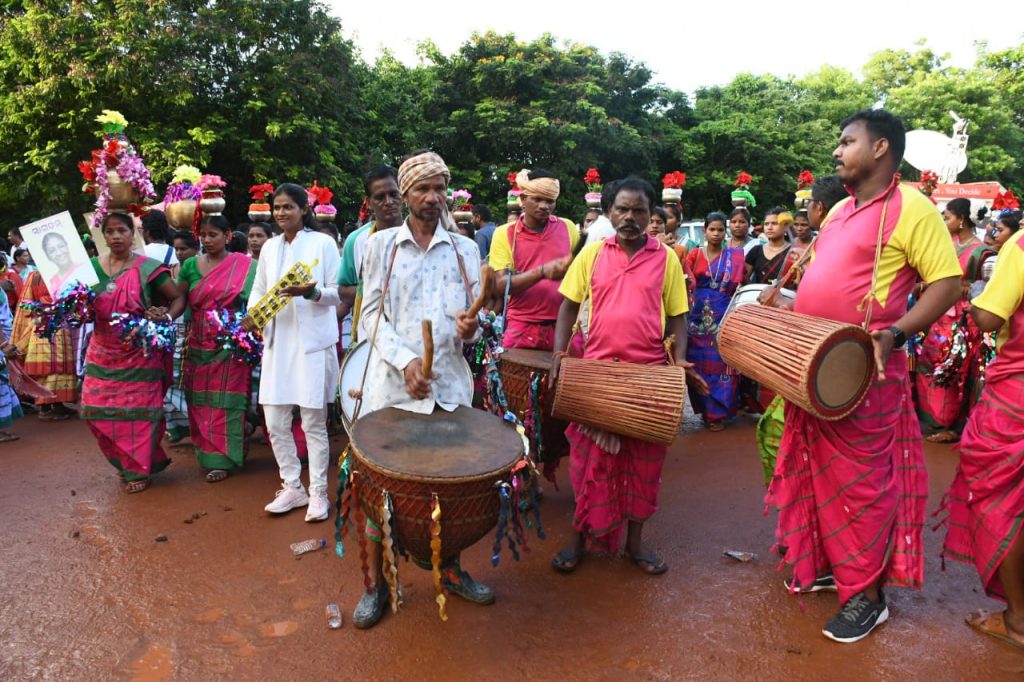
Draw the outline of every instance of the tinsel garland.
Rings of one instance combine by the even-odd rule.
[[[233,313],[224,308],[207,311],[207,320],[218,329],[216,339],[221,348],[228,351],[233,358],[244,362],[252,368],[260,364],[263,352],[263,341],[261,333],[257,330],[249,331],[243,328],[242,321],[246,316],[244,309]]]
[[[137,313],[114,313],[110,324],[119,329],[123,347],[127,350],[134,347],[142,350],[145,357],[149,357],[154,352],[172,352],[175,344],[176,328],[173,322],[169,320],[150,320]]]
[[[945,339],[942,354],[943,360],[933,370],[932,377],[934,384],[941,387],[951,386],[955,383],[961,386],[965,378],[962,369],[968,353],[967,323],[962,317],[952,325],[950,336]]]
[[[34,333],[41,338],[51,341],[59,329],[74,329],[94,320],[94,309],[92,305],[96,295],[92,289],[78,282],[66,289],[53,303],[45,303],[38,301],[25,301],[19,305],[31,314],[34,324]]]

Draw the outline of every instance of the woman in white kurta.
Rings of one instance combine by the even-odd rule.
[[[338,340],[338,328],[335,310],[340,301],[336,286],[340,260],[336,243],[328,237],[314,230],[306,190],[297,184],[285,183],[278,187],[273,198],[273,217],[283,233],[266,241],[262,248],[249,303],[250,310],[297,261],[312,267],[313,282],[309,285],[288,287],[284,292],[293,298],[263,330],[265,342],[258,401],[263,406],[272,448],[279,467],[283,487],[265,508],[270,513],[283,513],[308,504],[306,521],[322,521],[328,517],[327,472],[329,461],[329,447],[326,426],[326,405],[333,400],[339,369],[335,346]],[[298,407],[309,453],[309,495],[301,484],[301,469],[291,428],[293,410]]]

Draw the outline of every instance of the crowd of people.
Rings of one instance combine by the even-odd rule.
[[[363,179],[369,223],[344,233],[314,220],[305,188],[285,181],[272,194],[273,223],[247,223],[243,237],[220,215],[205,216],[193,232],[170,232],[163,214],[153,209],[141,222],[144,250],[135,249],[137,227],[129,215],[113,211],[101,221],[105,252],[92,258],[95,321],[88,330],[59,329],[50,340],[36,336],[26,301],[53,302],[16,229],[10,232],[10,262],[0,282],[0,327],[7,364],[0,387],[0,427],[21,415],[15,370],[42,389],[29,403],[41,420],[67,419],[77,409],[130,494],[144,491],[169,461],[163,445],[189,438],[207,481],[215,483],[243,468],[249,444],[264,428],[280,470],[281,487],[265,509],[277,515],[304,506],[309,523],[328,519],[329,432],[335,419],[340,361],[356,339],[372,346],[361,399],[363,414],[391,407],[422,415],[474,405],[474,384],[466,353],[481,340],[483,322],[500,315],[501,347],[550,352],[550,382],[556,382],[564,357],[682,368],[692,406],[709,431],[722,431],[742,410],[761,416],[758,433],[770,505],[778,510],[777,550],[793,570],[786,587],[795,592],[836,591],[842,606],[822,632],[837,642],[856,642],[888,618],[884,586],[921,587],[923,576],[922,536],[927,491],[922,439],[960,443],[960,464],[948,503],[946,556],[976,563],[987,593],[1008,603],[1007,611],[973,619],[976,628],[1024,648],[1024,418],[1024,252],[1019,211],[1003,211],[979,238],[969,202],[955,199],[939,210],[923,193],[898,181],[905,134],[899,118],[878,109],[842,121],[834,175],[815,180],[806,207],[769,209],[758,228],[748,204],[705,216],[701,244],[676,235],[683,215],[677,202],[659,206],[652,184],[635,176],[604,184],[600,204],[580,224],[556,214],[560,180],[542,168],[518,172],[519,208],[498,226],[486,205],[474,206],[472,224],[456,226],[446,203],[451,174],[438,154],[414,152],[398,167],[373,167]],[[775,285],[791,291],[769,304],[807,315],[865,327],[871,334],[877,374],[860,406],[840,421],[822,420],[730,368],[721,355],[717,335],[738,291],[746,285]],[[669,570],[665,560],[643,540],[644,524],[655,514],[667,446],[572,422],[566,432],[575,505],[573,541],[552,558],[554,569],[570,574],[591,551],[621,553],[651,576]],[[241,314],[255,306],[299,262],[311,268],[311,281],[282,289],[289,303],[263,328],[247,315],[242,327],[263,332],[263,359],[252,368],[218,342],[217,311]],[[174,353],[154,353],[125,345],[113,322],[124,313],[178,325]],[[373,544],[369,585],[353,616],[357,627],[370,627],[382,617],[387,596],[379,548]],[[479,604],[494,602],[494,590],[472,579],[455,558],[442,567],[447,590]],[[466,314],[489,276],[493,292],[481,316]],[[432,370],[424,368],[423,320],[433,323]],[[369,519],[361,532],[379,542],[382,530]],[[308,459],[308,487],[302,484],[300,458]],[[5,429],[0,441],[18,438]]]

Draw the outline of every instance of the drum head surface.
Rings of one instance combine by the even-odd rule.
[[[343,420],[346,430],[350,427],[355,408],[356,399],[349,395],[349,390],[358,390],[363,379],[363,375],[369,358],[370,345],[365,341],[361,341],[345,355],[339,377],[339,390],[340,394]]]
[[[513,349],[506,349],[501,355],[501,361],[507,361],[515,364],[546,371],[550,369],[553,354],[551,351],[511,348]]]
[[[866,347],[855,340],[845,340],[838,343],[823,355],[814,388],[818,399],[823,406],[829,409],[840,409],[856,399],[870,378],[869,367],[871,365],[870,346]]]
[[[501,472],[521,457],[524,451],[523,442],[515,428],[498,417],[481,410],[460,406],[451,414],[438,407],[429,415],[388,408],[361,416],[352,429],[352,443],[366,461],[379,468],[403,477],[424,478],[466,478]]]

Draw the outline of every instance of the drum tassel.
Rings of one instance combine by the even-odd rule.
[[[349,483],[350,475],[350,445],[342,453],[338,476],[338,483],[336,509],[335,534],[336,545],[335,549],[336,555],[340,558],[344,558],[344,547],[343,542],[347,534],[348,527],[347,522],[350,511],[351,489]]]
[[[432,497],[430,535],[431,533],[431,571],[436,592],[436,602],[439,608],[439,614],[442,621],[447,621],[446,604],[446,597],[441,578],[441,508],[438,496],[435,492]]]
[[[392,537],[392,501],[387,491],[383,489],[380,513],[382,537],[381,543],[382,551],[383,575],[389,589],[391,611],[396,614],[402,604],[398,578],[398,572]]]
[[[353,477],[351,484],[352,497],[351,503],[355,508],[355,520],[358,530],[361,566],[363,574],[365,590],[368,594],[373,590],[374,586],[371,580],[369,570],[367,540],[365,529],[366,523],[366,518],[360,504],[359,498],[360,492],[357,478]]]

